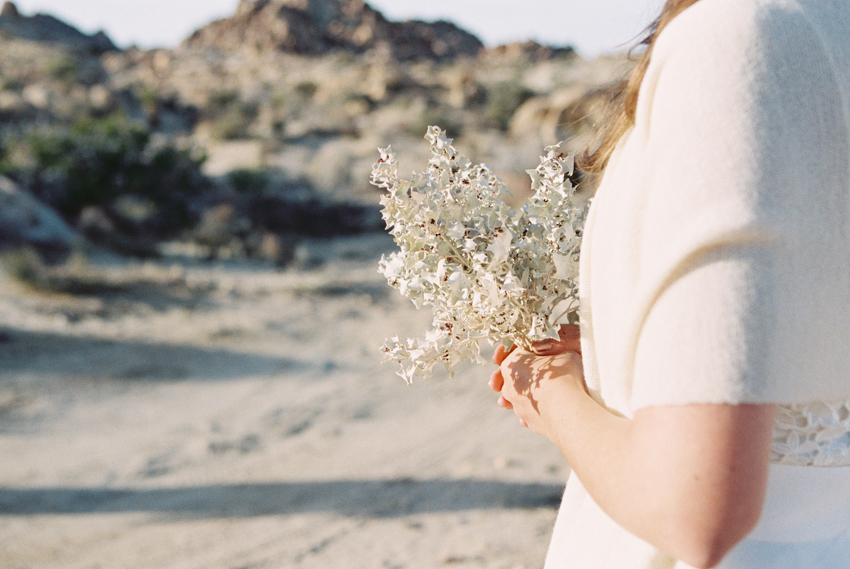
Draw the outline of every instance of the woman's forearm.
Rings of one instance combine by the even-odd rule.
[[[561,396],[572,401],[541,400],[541,414],[550,416],[554,440],[589,493],[603,510],[623,527],[675,557],[697,567],[712,567],[755,526],[761,511],[767,480],[767,469],[774,411],[772,406],[693,405],[651,408],[640,411],[634,419],[619,417],[601,407],[582,390],[564,390]]]
[[[579,357],[576,353],[541,357],[530,353],[510,355],[501,368],[505,378],[503,393],[519,417],[532,429],[550,438],[559,448],[593,499],[618,524],[669,554],[696,567],[711,567],[753,528],[759,518],[765,492],[774,414],[773,405],[692,405],[651,407],[639,411],[633,419],[621,418],[602,407],[584,391]]]

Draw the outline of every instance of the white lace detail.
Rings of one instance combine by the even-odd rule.
[[[774,434],[771,460],[775,463],[806,466],[850,466],[850,400],[818,402],[778,406]]]

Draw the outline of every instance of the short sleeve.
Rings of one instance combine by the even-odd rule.
[[[631,369],[631,409],[664,404],[797,402],[850,395],[850,265],[848,213],[848,143],[842,91],[844,79],[837,77],[822,39],[802,14],[781,4],[719,0],[695,4],[661,33],[641,89],[633,138],[644,145],[640,222],[635,236],[640,270],[626,322],[628,334],[625,369]]]

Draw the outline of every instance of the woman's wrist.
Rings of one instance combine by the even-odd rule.
[[[582,377],[567,376],[562,378],[552,380],[545,393],[541,393],[539,408],[542,422],[545,426],[545,435],[566,455],[569,451],[570,437],[575,435],[575,430],[571,423],[579,417],[591,413],[596,410],[603,410],[589,395]]]

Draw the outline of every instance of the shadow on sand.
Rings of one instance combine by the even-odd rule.
[[[508,509],[557,508],[563,489],[562,485],[469,479],[449,480],[445,479],[419,480],[403,479],[258,483],[151,489],[68,488],[18,488],[0,487],[0,516],[99,514],[146,512],[181,518],[213,518],[300,514],[314,512],[334,512],[353,517],[389,518],[413,514],[489,509]]]
[[[0,329],[0,375],[21,372],[32,374],[59,375],[68,378],[163,381],[236,379],[242,377],[271,376],[308,365],[297,360],[236,351],[222,347],[212,348],[121,339],[114,340],[89,337],[79,337],[5,329]],[[97,370],[96,378],[92,370]]]

